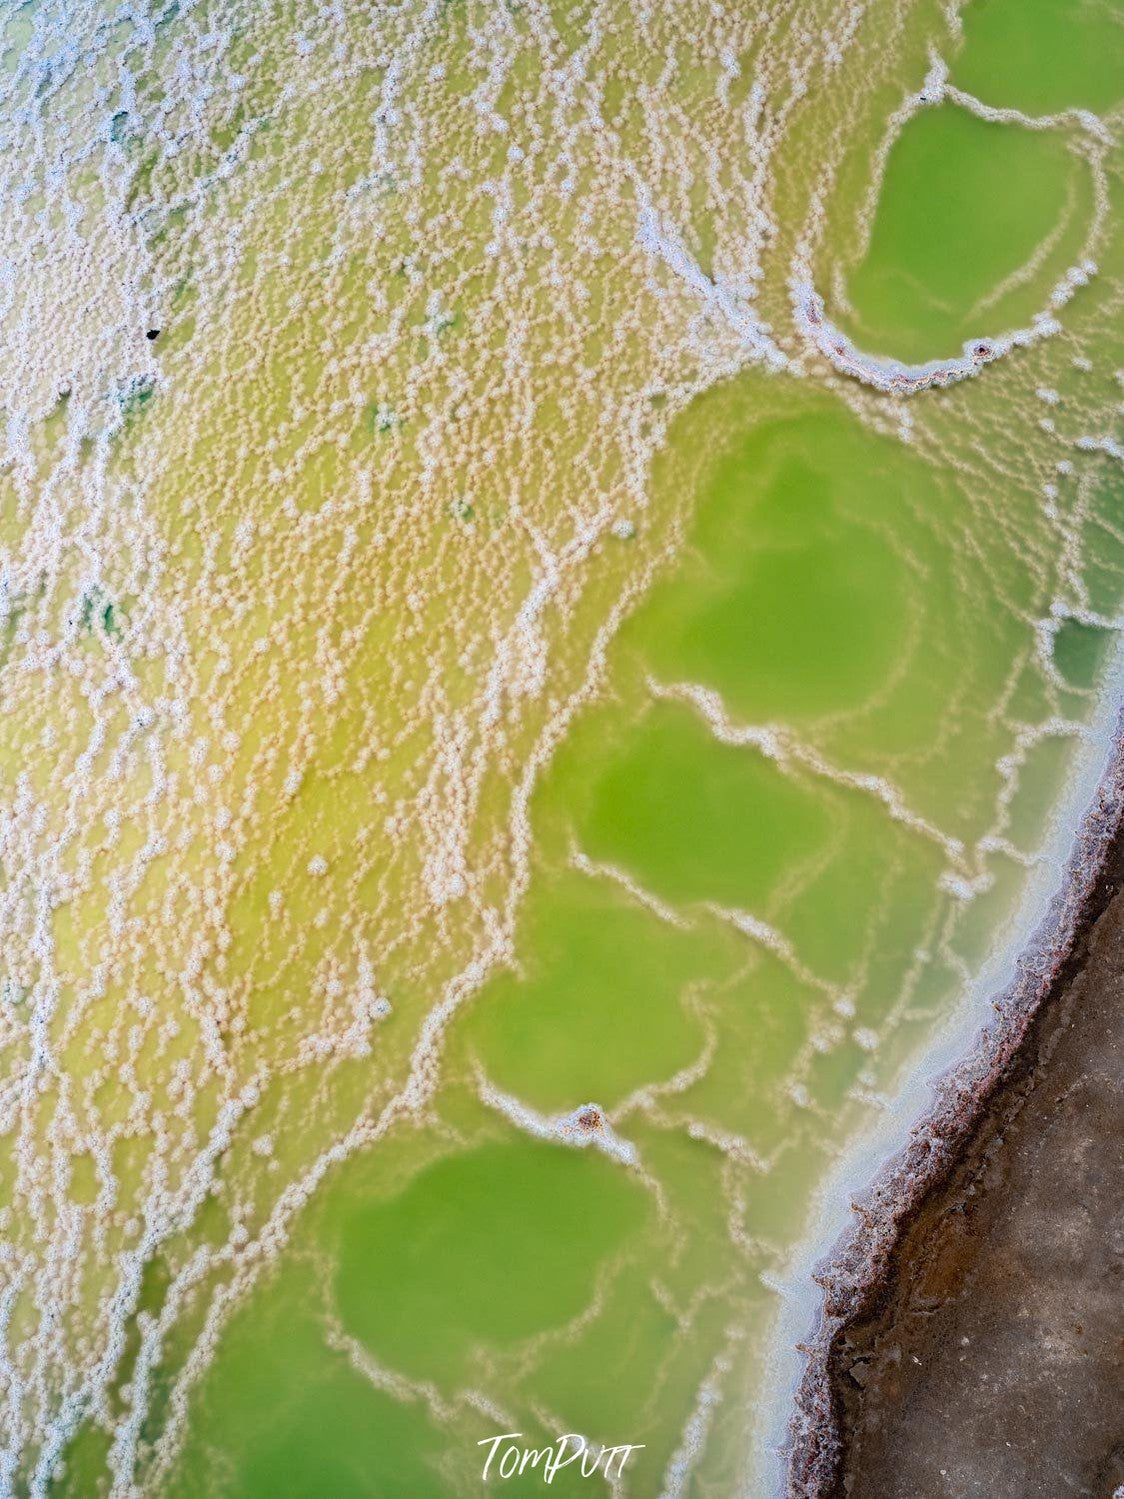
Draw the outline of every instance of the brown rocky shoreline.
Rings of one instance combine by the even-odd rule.
[[[789,1499],[1057,1499],[1063,1494],[1108,1499],[1124,1478],[1124,1418],[1121,1414],[1122,1297],[1124,1060],[1124,767],[1118,735],[1116,756],[1080,833],[1063,889],[972,1054],[938,1082],[931,1112],[855,1207],[854,1224],[816,1273],[824,1294],[818,1329],[807,1347],[788,1451]]]

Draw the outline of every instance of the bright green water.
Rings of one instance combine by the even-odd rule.
[[[617,1490],[636,1499],[767,1494],[767,1401],[780,1376],[770,1338],[788,1275],[819,1185],[956,1018],[1049,856],[1056,866],[1105,748],[1124,572],[1120,431],[1119,9],[1110,5],[970,0],[955,27],[937,3],[756,7],[523,4],[172,6],[143,20],[37,3],[4,9],[3,361],[8,450],[0,481],[3,595],[2,1192],[5,1493],[438,1499],[484,1492],[482,1441],[501,1432],[639,1445]],[[1052,305],[1061,327],[947,390],[888,397],[833,369],[802,335],[789,288],[798,264],[859,350],[921,363],[1028,326]],[[953,91],[895,116],[937,54]],[[553,1493],[610,1492],[568,1467]],[[539,1474],[489,1483],[514,1495],[540,1492]],[[1050,296],[1079,262],[1090,262],[1069,299]]]

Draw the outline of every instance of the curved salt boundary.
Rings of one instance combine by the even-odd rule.
[[[1060,331],[1062,325],[1053,314],[1070,300],[1078,288],[1087,284],[1098,268],[1091,259],[1071,267],[1054,288],[1047,309],[1036,314],[1028,327],[997,335],[969,340],[963,344],[961,355],[914,365],[864,352],[826,316],[824,300],[808,279],[796,278],[791,284],[794,320],[801,333],[840,372],[884,393],[912,395],[928,389],[946,387],[978,374],[983,367],[1017,348],[1025,348]]]
[[[1124,644],[1121,640],[1103,688],[1102,705],[1089,737],[1078,740],[1067,789],[1060,798],[1038,871],[1030,876],[1019,908],[951,1023],[912,1068],[879,1121],[859,1136],[833,1166],[816,1195],[808,1230],[774,1285],[782,1297],[763,1360],[764,1397],[752,1437],[760,1493],[792,1499],[821,1499],[828,1491],[840,1445],[828,1380],[828,1356],[833,1338],[883,1272],[899,1232],[929,1188],[939,1180],[985,1108],[993,1086],[1014,1057],[1073,946],[1085,916],[1105,852],[1124,815]]]
[[[1108,215],[1109,197],[1102,153],[1114,144],[1113,130],[1091,110],[1071,109],[1037,117],[1015,109],[993,107],[949,83],[948,65],[935,53],[921,88],[908,95],[887,121],[887,133],[877,154],[877,168],[871,182],[867,234],[873,220],[889,153],[905,125],[923,110],[948,102],[991,123],[1015,125],[1031,131],[1077,130],[1084,139],[1086,156],[1095,181],[1095,210],[1086,235],[1082,256],[1059,278],[1044,307],[1034,314],[1028,327],[966,340],[959,355],[913,364],[865,352],[827,318],[824,301],[815,288],[805,246],[798,254],[789,286],[795,325],[807,343],[817,348],[838,371],[884,393],[915,394],[928,389],[945,387],[976,375],[985,366],[1016,348],[1025,348],[1062,330],[1056,315],[1099,270],[1093,253]]]

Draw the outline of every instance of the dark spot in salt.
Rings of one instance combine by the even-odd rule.
[[[577,1116],[577,1123],[583,1130],[591,1132],[598,1130],[602,1127],[602,1120],[600,1112],[593,1108],[585,1108]]]
[[[147,330],[146,337],[149,341],[153,341],[158,337],[161,330],[158,328],[154,328]]]

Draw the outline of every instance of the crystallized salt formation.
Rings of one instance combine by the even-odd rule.
[[[35,0],[0,7],[0,1493],[254,1492],[221,1414],[198,1415],[231,1319],[270,1266],[318,1265],[316,1357],[368,1395],[422,1412],[435,1483],[474,1493],[476,1426],[578,1429],[560,1361],[632,1317],[656,1385],[603,1440],[646,1444],[615,1489],[640,1496],[750,1480],[755,1386],[778,1277],[829,1155],[881,1107],[899,1069],[972,986],[1021,893],[1059,851],[1048,818],[1068,778],[1103,755],[1120,592],[1119,261],[1113,219],[1119,116],[1084,104],[1042,113],[955,87],[962,23],[944,0],[778,0],[774,4],[409,0],[402,4],[187,0],[128,7]],[[1058,221],[975,302],[964,349],[936,299],[934,346],[919,363],[868,345],[850,278],[875,254],[898,139],[938,104],[995,131],[1050,138]],[[440,1355],[357,1324],[410,1306],[409,1264],[373,1257],[357,1311],[325,1240],[286,1260],[311,1200],[360,1159],[397,1161],[376,1192],[412,1212],[444,1169],[487,1175],[497,1139],[530,1174],[586,1228],[551,1276],[534,1277],[482,1207],[473,1277],[503,1258],[512,1309],[501,1337],[458,1292]],[[436,1302],[457,1277],[414,1223]],[[629,1381],[589,1353],[622,1402]],[[253,1362],[281,1380],[287,1355]],[[1026,301],[1029,322],[991,321]]]

